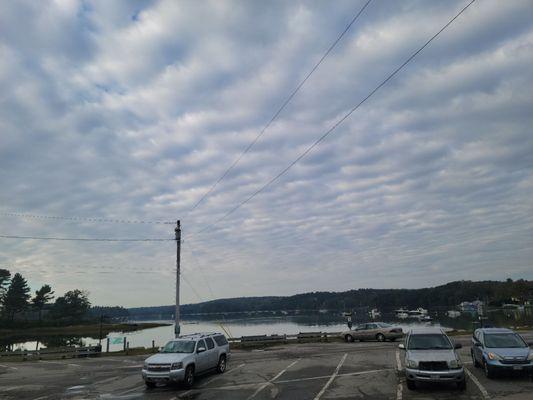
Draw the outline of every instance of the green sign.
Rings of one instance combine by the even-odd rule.
[[[124,339],[123,337],[116,337],[114,338],[110,338],[110,343],[113,344],[122,344]]]

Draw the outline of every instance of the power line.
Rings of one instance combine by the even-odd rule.
[[[153,242],[172,241],[176,240],[173,238],[112,238],[82,238],[60,237],[46,237],[28,236],[6,235],[0,235],[0,238],[11,239],[17,239],[40,240],[69,241],[84,241],[107,242]]]
[[[368,0],[363,6],[355,15],[347,26],[337,38],[330,46],[324,54],[300,83],[296,87],[287,98],[256,137],[252,140],[244,150],[215,182],[210,188],[193,206],[187,213],[187,215],[197,208],[203,201],[206,198],[211,194],[216,187],[240,161],[252,148],[263,135],[273,122],[277,119],[280,114],[316,70],[349,30],[372,0]]]
[[[472,0],[463,8],[456,15],[409,57],[364,98],[341,118],[329,129],[310,146],[286,167],[260,188],[254,192],[246,199],[231,209],[212,223],[192,234],[196,235],[206,231],[236,211],[259,194],[285,174],[296,164],[310,152],[326,138],[354,112],[376,93],[382,87],[387,83],[425,48],[447,28],[464,12],[476,1]]]
[[[175,222],[169,221],[138,220],[117,219],[97,218],[84,217],[70,216],[61,216],[41,215],[21,213],[10,213],[4,212],[0,214],[0,215],[4,216],[25,218],[32,219],[46,219],[63,220],[80,221],[110,223],[133,224],[175,224]]]

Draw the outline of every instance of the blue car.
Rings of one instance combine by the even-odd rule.
[[[492,379],[498,371],[509,371],[526,372],[530,374],[533,372],[533,352],[521,336],[509,329],[501,328],[481,328],[474,331],[472,339],[471,355],[473,363],[475,367],[482,367],[487,378]]]

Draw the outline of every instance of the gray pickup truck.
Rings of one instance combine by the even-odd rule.
[[[223,334],[219,333],[197,333],[190,335],[185,335],[169,342],[163,347],[159,353],[151,356],[145,360],[142,370],[142,377],[147,387],[151,388],[155,387],[158,383],[181,382],[188,388],[192,387],[196,375],[214,370],[219,373],[225,372],[228,360],[230,356],[229,345]]]

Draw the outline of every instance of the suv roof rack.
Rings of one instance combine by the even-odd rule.
[[[201,333],[195,333],[183,335],[181,335],[177,338],[201,338],[208,337],[216,335],[221,335],[221,333],[217,332],[203,332]]]

